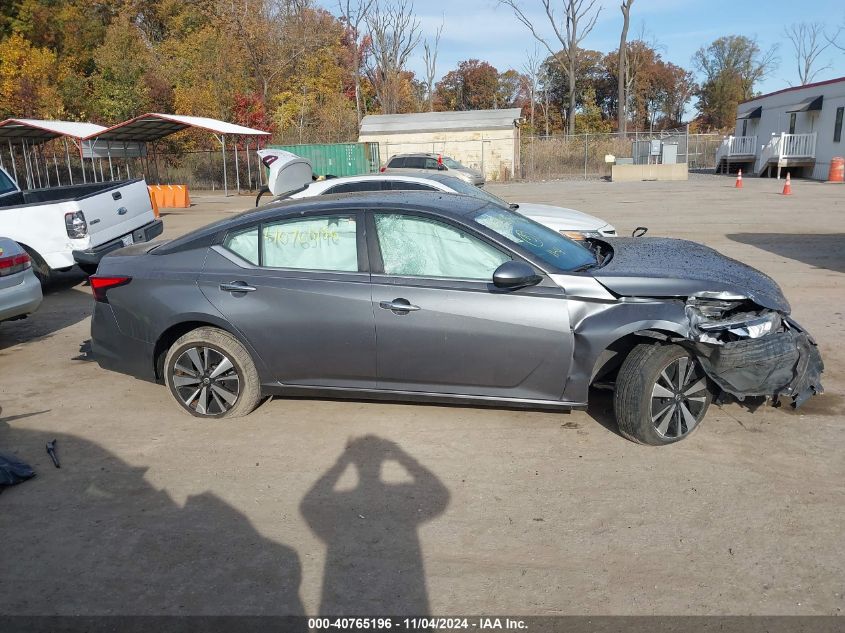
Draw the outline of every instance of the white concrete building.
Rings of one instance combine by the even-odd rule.
[[[789,171],[792,175],[827,180],[831,158],[845,155],[845,139],[842,120],[845,116],[845,76],[837,79],[784,89],[738,104],[735,134],[725,139],[717,154],[717,168],[740,167],[748,174],[769,175]]]
[[[362,119],[359,142],[378,142],[381,162],[385,164],[392,155],[405,153],[428,152],[445,155],[482,172],[488,180],[509,178],[519,170],[520,150],[519,125],[522,111],[518,108],[490,110],[433,112],[387,115],[368,115]]]

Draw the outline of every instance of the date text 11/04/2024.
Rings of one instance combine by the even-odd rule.
[[[460,618],[438,617],[399,618],[384,617],[358,618],[309,618],[307,627],[311,630],[394,630],[522,630],[526,629],[527,625],[524,620],[511,618],[491,617]]]

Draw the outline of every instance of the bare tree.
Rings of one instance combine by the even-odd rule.
[[[439,43],[445,23],[445,16],[444,16],[436,32],[433,44],[426,39],[424,43],[424,53],[423,57],[426,70],[426,86],[428,105],[429,111],[434,111],[434,82],[436,74],[436,66]]]
[[[548,67],[543,63],[540,68],[540,73],[538,78],[540,89],[540,104],[544,120],[545,135],[547,138],[550,134],[550,128],[551,90],[551,80],[548,73]]]
[[[784,36],[791,42],[797,66],[800,85],[805,85],[812,82],[813,78],[821,71],[830,68],[830,65],[813,68],[821,54],[831,45],[830,41],[824,43],[824,25],[818,22],[808,23],[802,22],[792,24],[784,29]]]
[[[543,60],[539,49],[535,47],[532,52],[526,52],[526,59],[522,67],[523,73],[526,79],[526,87],[528,92],[529,102],[529,118],[532,134],[537,134],[534,128],[535,122],[535,105],[537,98],[538,88]]]
[[[834,31],[832,35],[825,33],[825,37],[829,44],[840,50],[845,51],[845,43],[840,43],[839,40],[840,35],[845,29],[845,17],[844,15],[842,24]]]
[[[630,22],[630,10],[634,0],[622,0],[620,7],[623,17],[623,27],[621,32],[618,56],[617,88],[618,92],[617,113],[618,133],[622,136],[626,135],[627,121],[627,109],[626,88],[627,66],[627,38]]]
[[[357,121],[360,127],[363,112],[361,93],[361,69],[364,44],[364,34],[361,28],[374,5],[376,0],[338,0],[338,8],[340,16],[346,25],[353,49],[353,57],[352,62]]]
[[[398,113],[399,107],[401,77],[408,59],[420,40],[420,23],[414,14],[413,2],[408,0],[393,0],[386,8],[377,4],[366,19],[371,38],[370,49],[372,54],[367,70],[384,114]]]
[[[568,133],[573,134],[575,127],[576,86],[577,70],[577,54],[581,43],[594,27],[601,12],[602,6],[595,7],[598,0],[561,0],[564,17],[559,19],[552,5],[552,0],[540,0],[555,37],[563,49],[558,54],[553,50],[547,39],[540,34],[537,27],[524,12],[518,0],[499,0],[500,3],[510,7],[514,13],[515,17],[527,27],[535,39],[542,44],[559,64],[563,72],[568,76],[569,92],[569,102],[567,110]]]

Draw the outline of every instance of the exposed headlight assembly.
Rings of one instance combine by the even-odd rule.
[[[782,327],[782,317],[778,312],[765,310],[749,312],[747,300],[735,296],[728,295],[720,297],[704,297],[698,296],[689,298],[686,311],[690,324],[690,330],[694,339],[704,343],[723,344],[734,340],[759,338],[779,331]],[[738,311],[744,303],[747,311]]]
[[[767,335],[779,328],[781,321],[780,315],[774,311],[757,315],[745,313],[720,321],[702,321],[698,323],[698,329],[705,333],[712,334],[727,332],[739,338],[759,338]]]
[[[687,305],[694,309],[704,317],[711,318],[720,318],[723,314],[740,306],[741,301],[710,298],[701,298],[693,297],[688,301]]]

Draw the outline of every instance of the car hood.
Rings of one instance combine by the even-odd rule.
[[[608,263],[595,271],[593,275],[600,283],[618,295],[647,297],[686,296],[703,293],[723,294],[723,298],[739,295],[746,297],[762,307],[773,309],[788,315],[790,306],[777,283],[768,276],[752,267],[727,257],[708,247],[691,241],[666,238],[642,237],[638,238],[601,238],[613,248],[613,256]]]
[[[577,210],[550,205],[519,202],[517,212],[556,230],[596,231],[605,227],[609,224],[603,220]]]

